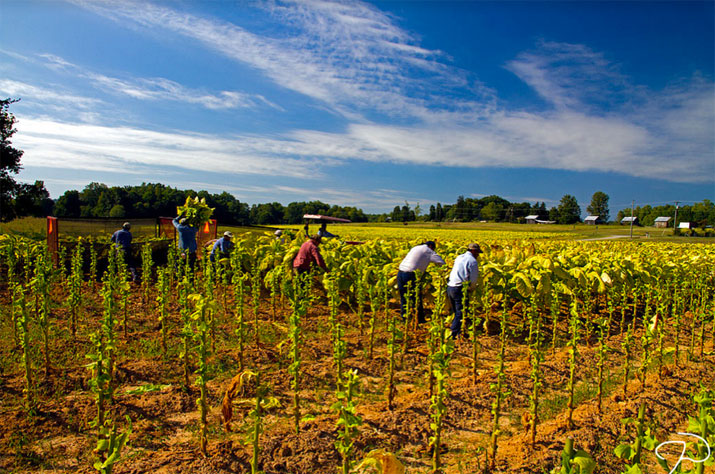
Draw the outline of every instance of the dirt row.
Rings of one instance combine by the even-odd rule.
[[[534,447],[527,432],[529,400],[532,388],[527,345],[512,340],[507,349],[506,385],[511,391],[502,408],[495,473],[548,473],[558,462],[567,437],[597,460],[601,474],[620,473],[624,465],[612,453],[617,444],[633,440],[634,429],[620,421],[636,414],[642,399],[647,405],[647,423],[660,440],[685,429],[695,410],[690,398],[703,383],[712,388],[715,363],[711,339],[705,344],[705,357],[673,367],[671,354],[665,369],[658,375],[652,367],[643,390],[632,369],[625,399],[622,385],[624,355],[618,330],[609,337],[605,390],[601,414],[597,410],[595,397],[596,343],[580,345],[577,372],[577,407],[573,415],[574,429],[568,429],[566,406],[569,367],[564,320],[556,350],[544,354],[540,420]],[[239,371],[234,314],[219,312],[215,353],[211,355],[209,456],[202,456],[198,448],[197,387],[182,388],[178,312],[170,314],[170,349],[167,357],[161,356],[159,328],[153,307],[142,304],[139,289],[135,288],[129,302],[127,337],[118,326],[116,396],[111,411],[118,428],[126,427],[125,416],[130,417],[132,434],[122,462],[114,467],[115,473],[250,473],[251,448],[246,444],[247,418],[255,388],[248,383],[235,401],[231,433],[224,430],[220,406],[226,390]],[[92,464],[96,435],[89,422],[97,415],[94,400],[88,388],[87,333],[97,327],[102,305],[96,293],[86,292],[78,341],[70,341],[65,307],[53,308],[52,369],[48,378],[42,372],[39,340],[35,346],[37,412],[28,418],[22,405],[23,381],[18,348],[13,344],[12,327],[5,317],[1,323],[0,429],[0,472],[94,472]],[[342,459],[335,448],[337,415],[331,406],[335,399],[335,372],[325,306],[312,307],[304,320],[305,346],[302,351],[301,414],[300,434],[295,434],[292,423],[292,393],[288,371],[285,317],[288,309],[280,309],[274,319],[268,302],[259,311],[260,344],[254,343],[252,311],[246,306],[248,333],[245,356],[246,367],[260,371],[280,405],[266,413],[261,441],[261,469],[267,473],[335,473]],[[354,314],[345,306],[339,316],[347,325],[348,367],[357,369],[361,381],[357,412],[363,421],[354,444],[358,461],[374,448],[392,452],[410,473],[430,472],[430,420],[427,363],[427,325],[419,327],[396,374],[397,395],[393,409],[387,407],[386,376],[389,363],[385,342],[385,325],[380,316],[373,360],[366,358],[367,333],[358,329]],[[494,372],[499,344],[498,335],[481,335],[477,381],[471,379],[471,345],[458,344],[452,357],[442,454],[446,473],[477,472],[482,470],[491,432]],[[661,472],[650,452],[643,459],[650,472]],[[634,350],[639,353],[639,337],[635,337]],[[5,294],[0,301],[7,308]]]

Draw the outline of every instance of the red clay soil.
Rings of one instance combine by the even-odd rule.
[[[687,428],[688,417],[697,413],[690,397],[703,383],[713,388],[715,361],[711,335],[704,346],[704,357],[686,363],[681,351],[681,368],[674,368],[671,357],[661,378],[652,367],[643,390],[635,375],[639,359],[634,363],[627,398],[623,399],[621,338],[614,327],[606,369],[609,378],[600,414],[595,401],[596,345],[579,347],[577,390],[592,392],[578,401],[573,417],[574,429],[568,429],[566,402],[569,361],[563,328],[555,354],[548,351],[543,365],[544,381],[540,403],[543,409],[534,447],[525,428],[532,387],[527,345],[510,342],[506,355],[506,385],[511,391],[502,406],[495,473],[549,473],[558,463],[566,438],[574,438],[576,449],[584,449],[597,460],[599,474],[621,473],[625,465],[612,454],[618,443],[633,441],[634,429],[620,420],[635,416],[642,399],[647,403],[646,421],[660,441]],[[251,447],[244,444],[255,387],[248,384],[233,402],[233,432],[225,432],[221,418],[221,401],[233,377],[238,374],[238,356],[233,315],[220,312],[217,330],[217,351],[209,357],[213,377],[209,384],[210,421],[208,456],[204,457],[198,449],[197,387],[182,388],[179,312],[170,314],[170,351],[167,359],[161,356],[159,327],[153,306],[142,304],[138,287],[130,298],[126,339],[120,322],[118,329],[116,396],[110,412],[120,430],[126,426],[125,415],[132,420],[132,434],[122,462],[113,467],[115,473],[174,473],[213,474],[250,472]],[[101,315],[101,301],[93,290],[86,293],[77,342],[72,341],[67,327],[68,311],[58,304],[52,311],[51,373],[44,376],[39,332],[33,331],[33,362],[37,411],[29,417],[23,407],[23,375],[19,348],[14,344],[12,327],[4,316],[0,334],[0,472],[33,473],[91,473],[97,434],[89,425],[96,415],[94,398],[88,387],[87,354],[91,349],[87,335],[96,329]],[[326,307],[314,307],[305,320],[305,346],[302,351],[301,412],[304,417],[297,435],[292,425],[292,393],[288,371],[285,308],[274,319],[269,302],[263,301],[259,315],[261,346],[254,346],[251,307],[246,305],[247,337],[245,367],[260,371],[281,405],[267,412],[260,441],[260,469],[269,474],[295,473],[330,474],[337,472],[342,459],[336,449],[335,376]],[[354,445],[358,461],[374,448],[394,452],[410,473],[431,473],[429,390],[427,374],[426,327],[420,327],[396,375],[397,393],[393,409],[387,407],[386,386],[388,362],[384,321],[380,319],[373,360],[366,358],[367,330],[358,330],[354,314],[345,306],[339,315],[347,324],[348,357],[345,366],[357,369],[361,381],[357,412],[363,421]],[[442,450],[445,474],[482,472],[491,431],[494,372],[499,342],[499,335],[481,336],[477,384],[471,378],[471,346],[459,345],[453,356]],[[645,472],[660,473],[652,451],[644,455]],[[152,384],[155,390],[132,394],[125,392]],[[7,309],[7,293],[0,293],[0,304]],[[634,338],[634,352],[640,354],[640,338]],[[64,296],[60,293],[54,296],[59,303]]]

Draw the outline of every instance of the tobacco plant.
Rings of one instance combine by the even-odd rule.
[[[208,403],[207,382],[210,380],[208,363],[210,322],[216,310],[216,306],[215,301],[205,295],[197,294],[192,294],[187,297],[193,303],[193,312],[190,317],[193,322],[193,338],[197,346],[197,365],[195,385],[199,386],[200,392],[200,396],[196,401],[200,415],[200,449],[203,455],[207,456],[208,430]]]
[[[143,305],[146,305],[149,300],[149,295],[152,285],[154,264],[152,254],[151,244],[147,243],[142,246],[141,253],[142,266],[141,267],[141,278],[142,300]]]
[[[623,339],[621,343],[621,346],[625,354],[624,366],[623,385],[623,395],[624,399],[627,399],[627,394],[628,382],[630,374],[630,367],[632,356],[632,352],[631,348],[633,336],[632,328],[629,326]]]
[[[597,365],[598,369],[597,384],[597,410],[600,415],[602,412],[602,404],[603,388],[604,372],[606,357],[609,351],[606,341],[607,340],[610,318],[605,318],[601,317],[596,321],[598,333],[598,360]]]
[[[51,303],[50,290],[53,272],[52,263],[49,257],[46,246],[42,245],[36,256],[34,263],[34,270],[33,277],[30,284],[35,297],[35,316],[38,324],[41,330],[43,349],[45,378],[48,379],[50,371],[50,350],[49,346]]]
[[[308,287],[307,279],[308,275],[303,274],[295,277],[292,281],[290,291],[287,292],[292,310],[289,320],[289,331],[288,335],[291,344],[290,353],[291,362],[287,370],[291,376],[291,389],[293,392],[293,414],[294,428],[297,435],[300,430],[300,397],[299,393],[301,369],[301,350],[303,346],[303,336],[301,320],[307,313],[308,306],[310,299],[305,293]]]
[[[256,391],[254,407],[247,416],[251,423],[250,427],[246,435],[244,444],[252,446],[251,469],[251,474],[260,474],[259,465],[261,449],[260,448],[260,436],[263,431],[263,419],[267,410],[280,405],[275,397],[270,397],[270,386],[261,382],[260,373],[251,373],[255,376],[256,384]]]
[[[597,466],[592,457],[586,452],[582,450],[574,450],[572,438],[568,438],[565,444],[561,457],[561,463],[560,467],[558,466],[551,471],[551,474],[591,474]]]
[[[182,350],[180,354],[183,364],[183,387],[188,392],[190,383],[190,358],[191,340],[193,333],[191,315],[191,308],[189,304],[189,296],[192,292],[193,286],[190,279],[190,275],[185,273],[179,282],[178,295],[178,303],[183,326],[181,333],[183,344]]]
[[[493,419],[490,440],[490,445],[489,468],[491,472],[495,469],[496,455],[498,446],[499,426],[499,421],[501,414],[501,407],[504,400],[509,396],[511,392],[505,388],[505,381],[506,377],[505,370],[505,352],[507,341],[508,308],[506,302],[506,298],[504,298],[500,321],[500,349],[497,358],[497,365],[494,370],[496,375],[497,382],[490,385],[490,389],[494,395],[494,400],[491,406],[491,412]]]
[[[636,429],[636,436],[634,442],[621,444],[615,448],[614,453],[617,457],[624,460],[629,467],[623,474],[629,474],[635,472],[641,472],[635,469],[640,469],[641,465],[641,457],[643,449],[654,450],[656,446],[657,440],[651,433],[651,428],[646,428],[645,421],[645,412],[646,406],[644,400],[640,405],[637,418],[625,418],[621,422],[626,425],[634,425]]]
[[[16,315],[16,321],[17,331],[19,338],[19,344],[22,351],[22,362],[24,370],[24,386],[23,391],[25,399],[25,407],[28,414],[34,413],[35,402],[33,391],[31,352],[29,321],[29,317],[24,287],[19,284],[15,284],[12,290],[12,298],[13,310]]]
[[[255,259],[252,265],[251,272],[251,284],[252,308],[254,319],[254,342],[257,350],[259,347],[259,336],[260,334],[258,322],[258,318],[260,303],[260,292],[261,284],[260,271],[257,263],[257,259]]]
[[[76,341],[77,314],[82,302],[83,263],[83,256],[81,239],[75,248],[71,258],[71,270],[69,278],[69,289],[68,302],[70,309],[70,327],[73,341]]]
[[[158,320],[160,325],[161,337],[162,357],[167,358],[167,327],[168,307],[170,295],[169,290],[169,278],[170,268],[162,268],[157,270],[157,275],[156,287],[157,295],[156,300],[158,308]]]
[[[374,348],[374,340],[377,321],[377,316],[380,308],[381,288],[384,288],[385,284],[384,279],[384,274],[380,274],[377,285],[368,285],[368,296],[370,303],[369,333],[368,347],[367,356],[372,361]]]
[[[441,335],[438,335],[436,340],[437,348],[432,357],[432,361],[433,373],[436,386],[431,398],[430,408],[432,421],[430,425],[432,432],[429,442],[432,452],[432,470],[433,474],[442,473],[441,448],[441,443],[443,427],[443,422],[447,412],[447,408],[445,404],[449,394],[448,393],[447,382],[451,374],[449,365],[454,347],[454,340],[448,331],[441,327]],[[443,326],[439,312],[433,314],[433,318],[440,321],[439,326]]]
[[[396,319],[393,313],[388,311],[387,300],[387,295],[386,297],[385,310],[388,315],[388,340],[387,345],[389,362],[387,391],[388,407],[391,411],[393,407],[393,402],[396,391],[394,383],[394,378],[396,359],[396,353],[398,348],[397,339],[403,336],[398,328]]]
[[[354,463],[353,456],[355,439],[359,433],[359,427],[362,423],[362,420],[357,413],[357,404],[355,400],[355,393],[359,385],[359,379],[356,370],[348,370],[340,377],[343,382],[336,385],[336,395],[337,401],[332,405],[332,409],[336,411],[338,415],[338,420],[336,424],[338,431],[337,439],[334,445],[342,457],[341,474],[350,474]]]
[[[97,282],[98,274],[98,257],[96,248],[94,240],[91,238],[89,238],[88,242],[90,257],[89,277],[89,281],[92,287],[96,286]]]
[[[572,299],[570,307],[570,323],[571,337],[568,343],[569,363],[569,372],[568,391],[569,395],[567,409],[568,407],[568,424],[570,430],[574,428],[573,422],[574,400],[574,393],[576,370],[576,365],[578,358],[578,351],[579,331],[580,329],[578,303],[575,295]]]
[[[532,447],[534,447],[536,442],[536,433],[538,422],[538,413],[540,390],[543,384],[543,376],[541,364],[544,360],[544,356],[542,352],[542,319],[539,311],[534,308],[536,304],[532,298],[531,304],[534,310],[530,312],[533,319],[529,322],[533,329],[533,335],[529,350],[531,367],[532,391],[530,398],[531,417],[530,420],[530,436]]]
[[[240,270],[237,265],[234,265],[234,269],[232,277],[234,296],[235,313],[236,323],[235,335],[237,336],[238,350],[239,370],[244,371],[244,349],[245,335],[244,312],[244,303],[247,275]]]

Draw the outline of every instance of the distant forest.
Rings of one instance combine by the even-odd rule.
[[[348,219],[354,222],[383,222],[442,221],[459,222],[482,221],[524,223],[527,216],[537,216],[537,219],[569,224],[581,221],[581,208],[574,196],[564,195],[557,206],[547,208],[545,203],[514,203],[495,195],[478,198],[459,196],[454,204],[437,203],[424,210],[418,203],[411,206],[408,202],[395,206],[391,213],[367,214],[357,207],[330,205],[320,201],[292,202],[285,206],[277,202],[248,205],[227,192],[213,194],[206,191],[181,190],[157,183],[144,183],[138,186],[110,187],[104,184],[93,182],[80,191],[68,190],[56,200],[51,200],[41,180],[33,184],[25,184],[13,203],[15,216],[40,216],[103,218],[136,218],[173,217],[176,213],[176,207],[184,203],[187,196],[205,198],[208,205],[215,208],[214,216],[221,224],[240,225],[300,224],[305,213],[319,214]],[[678,222],[689,221],[700,227],[715,225],[715,205],[706,198],[703,202],[680,206],[678,210]],[[640,224],[650,226],[660,216],[675,217],[675,205],[652,207],[647,205],[634,208],[634,215],[639,218]],[[599,191],[594,193],[591,203],[586,209],[589,214],[599,214],[603,220],[609,221],[608,195]],[[616,221],[630,214],[631,208],[618,211]]]

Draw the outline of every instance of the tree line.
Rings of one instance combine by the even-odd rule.
[[[525,223],[528,216],[536,216],[537,220],[554,222],[562,224],[571,224],[581,221],[581,209],[575,197],[571,195],[564,195],[558,205],[548,209],[545,202],[537,202],[533,204],[527,202],[513,203],[495,194],[481,198],[467,198],[459,196],[455,204],[446,204],[438,203],[429,207],[429,211],[423,214],[421,208],[418,203],[413,210],[407,202],[402,206],[396,206],[389,215],[383,217],[395,222],[407,222],[420,220],[438,222],[446,221],[455,222],[466,222],[479,221]],[[588,207],[588,212],[598,213],[608,221],[608,195],[600,191],[595,193],[591,203]]]
[[[677,222],[689,222],[693,223],[695,227],[715,226],[715,203],[705,198],[702,202],[697,202],[691,205],[686,205],[678,206],[677,211]],[[659,217],[671,217],[673,220],[669,222],[669,226],[673,226],[676,215],[676,205],[672,204],[653,206],[650,205],[638,206],[633,209],[633,216],[637,217],[639,225],[649,226],[653,226],[655,221]],[[622,218],[631,216],[631,208],[627,208],[619,211],[617,217],[619,223]]]
[[[119,218],[136,218],[171,217],[175,216],[177,206],[183,204],[188,196],[204,198],[208,206],[214,208],[213,217],[222,224],[245,225],[300,224],[304,214],[319,214],[348,219],[354,222],[365,222],[369,219],[362,210],[354,207],[331,205],[319,201],[301,202],[292,202],[286,206],[276,202],[249,205],[227,192],[213,194],[206,191],[182,190],[157,183],[143,183],[138,186],[110,187],[104,184],[94,182],[86,186],[82,191],[68,190],[57,200],[53,208],[53,213],[56,217]]]

